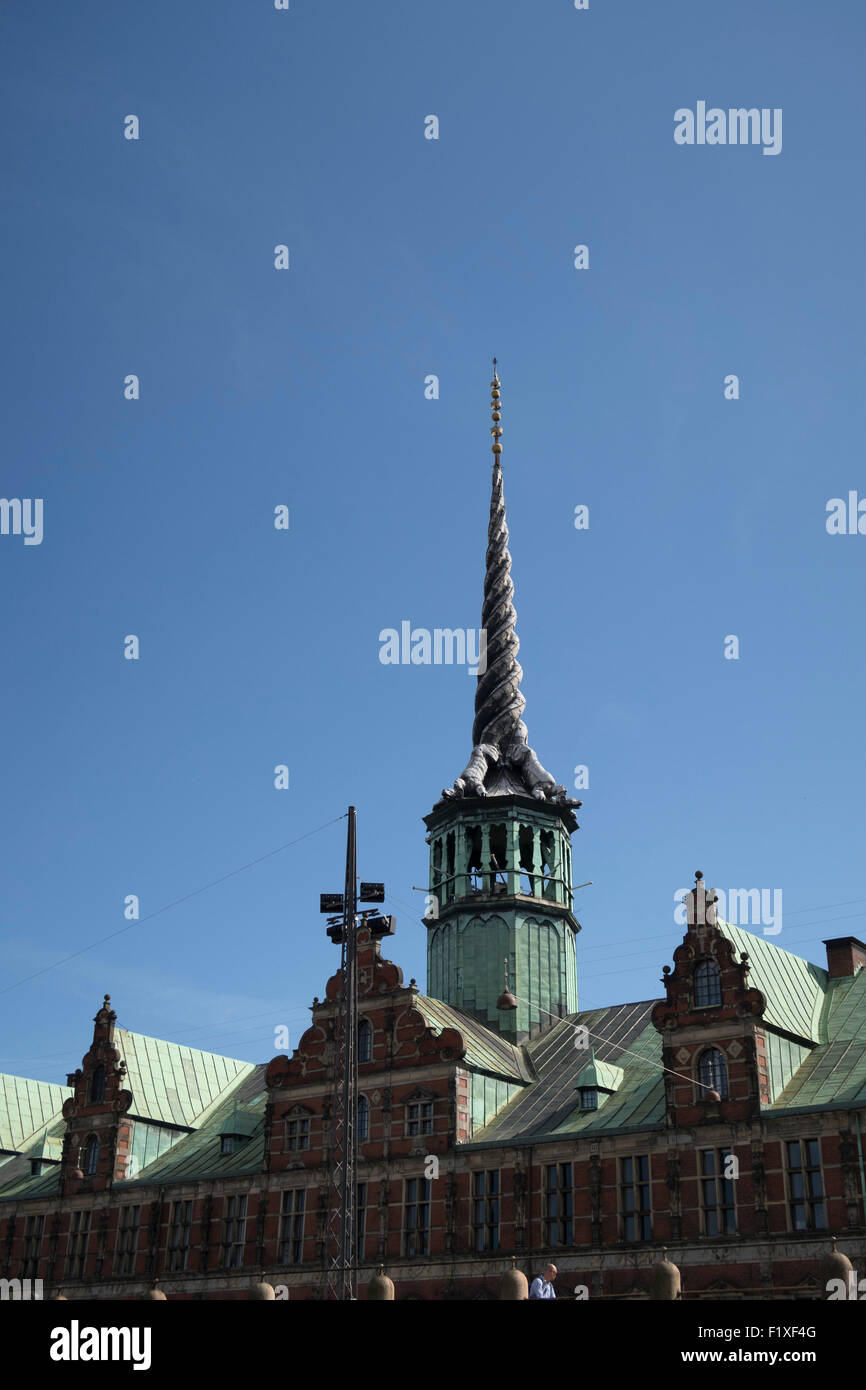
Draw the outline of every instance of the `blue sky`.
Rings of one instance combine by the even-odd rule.
[[[585,1007],[653,996],[679,937],[672,897],[700,867],[714,886],[783,890],[783,946],[823,963],[823,937],[866,933],[863,845],[864,536],[828,536],[826,501],[866,487],[863,459],[863,77],[866,13],[858,1],[735,0],[722,11],[686,0],[517,3],[347,4],[153,0],[145,7],[11,3],[4,6],[3,496],[44,499],[43,543],[0,535],[3,743],[0,1069],[57,1081],[78,1064],[106,990],[126,1027],[255,1061],[272,1056],[275,1027],[289,1025],[294,1043],[337,960],[318,913],[318,892],[342,886],[344,821],[46,973],[18,981],[124,927],[123,898],[139,894],[142,918],[358,806],[360,873],[385,880],[399,928],[386,953],[424,983],[424,816],[470,753],[474,680],[460,667],[383,666],[377,656],[383,627],[478,627],[490,473],[488,384],[494,352],[502,374],[505,475],[529,735],[543,763],[569,786],[578,763],[591,775],[573,848],[578,902],[580,998]],[[783,109],[783,148],[676,146],[673,112],[697,105]],[[140,661],[123,660],[125,635],[140,637]],[[123,399],[126,374],[140,376],[140,400]],[[589,245],[590,269],[574,270],[574,245]],[[291,508],[289,532],[272,527],[277,504]],[[127,114],[139,115],[140,140],[122,138]],[[290,270],[274,270],[276,244],[290,247]],[[290,767],[290,789],[273,788],[275,765]],[[590,529],[573,528],[576,505],[590,506]],[[739,636],[740,660],[724,659],[726,635]],[[439,400],[424,399],[426,375],[439,376]],[[740,377],[740,399],[723,398],[729,373]],[[428,114],[439,117],[439,140],[423,137]]]

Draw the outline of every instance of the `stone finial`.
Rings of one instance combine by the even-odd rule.
[[[663,1258],[651,1267],[649,1285],[650,1299],[658,1301],[672,1301],[681,1298],[681,1277],[679,1268],[667,1258],[667,1249],[663,1248],[661,1254]]]
[[[504,1301],[520,1301],[528,1299],[528,1282],[525,1274],[516,1268],[516,1259],[512,1257],[511,1268],[504,1273],[501,1280],[499,1298]]]
[[[819,1263],[819,1276],[823,1291],[824,1298],[828,1298],[830,1293],[828,1286],[832,1280],[842,1280],[847,1291],[849,1285],[850,1277],[853,1272],[853,1265],[849,1258],[837,1249],[837,1237],[833,1236],[831,1242],[831,1249],[821,1255]]]
[[[378,1274],[367,1284],[367,1301],[393,1301],[395,1297],[395,1287],[392,1280],[384,1273],[384,1265],[380,1265]]]
[[[256,1301],[275,1301],[276,1297],[273,1285],[266,1280],[265,1275],[265,1271],[262,1271],[259,1280],[251,1285],[247,1296],[249,1300]]]

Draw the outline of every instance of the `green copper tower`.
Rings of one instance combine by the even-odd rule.
[[[510,1040],[521,1041],[577,1009],[576,935],[580,928],[573,912],[571,834],[578,827],[574,811],[579,806],[541,765],[528,743],[521,680],[501,460],[501,393],[495,358],[492,391],[493,474],[483,599],[481,655],[476,692],[472,755],[466,768],[425,819],[430,847],[429,907],[425,920],[428,932],[428,994],[469,1013]]]

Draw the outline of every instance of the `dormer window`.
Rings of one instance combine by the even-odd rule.
[[[420,1101],[406,1105],[406,1112],[407,1134],[413,1136],[432,1133],[433,1127],[433,1102]]]
[[[97,1172],[99,1153],[99,1144],[96,1135],[90,1135],[87,1139],[84,1147],[83,1156],[82,1170],[85,1176],[92,1176]]]
[[[728,1089],[727,1068],[725,1058],[718,1049],[708,1049],[700,1057],[698,1068],[698,1077],[700,1084],[700,1094],[704,1099],[709,1091],[715,1091],[723,1099],[728,1095]]]
[[[258,1117],[242,1105],[236,1104],[233,1110],[227,1117],[219,1132],[220,1138],[220,1155],[230,1155],[236,1152],[246,1143],[257,1128]]]
[[[596,1061],[594,1049],[590,1049],[590,1060],[578,1073],[575,1084],[580,1112],[595,1111],[605,1104],[617,1091],[623,1080],[623,1070],[614,1064]]]
[[[42,1172],[42,1160],[38,1158],[36,1159],[32,1159],[30,1163],[30,1176],[40,1176]]]
[[[99,1065],[94,1070],[91,1077],[90,1088],[90,1104],[99,1104],[104,1103],[106,1094],[106,1070],[103,1065]]]
[[[719,1006],[722,1002],[722,994],[720,972],[717,963],[711,959],[704,959],[699,961],[695,968],[693,976],[693,998],[695,1007]]]
[[[290,1152],[309,1149],[309,1117],[297,1117],[287,1120],[287,1146]]]

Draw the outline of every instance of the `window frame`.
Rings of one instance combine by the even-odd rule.
[[[573,1163],[568,1161],[545,1165],[544,1208],[544,1242],[546,1246],[554,1247],[571,1246],[574,1242],[574,1192]]]
[[[419,1098],[412,1100],[408,1100],[405,1104],[405,1128],[406,1137],[419,1137],[433,1133],[434,1117],[434,1099]]]
[[[91,1232],[91,1220],[92,1210],[88,1208],[78,1208],[70,1213],[70,1223],[67,1244],[66,1277],[80,1279],[84,1277],[88,1252],[89,1239]]]
[[[620,1238],[629,1243],[644,1243],[653,1241],[652,1177],[651,1158],[649,1154],[636,1154],[618,1157],[618,1207],[620,1226]],[[641,1198],[645,1193],[647,1205],[642,1205]],[[645,1165],[646,1176],[642,1176],[643,1170],[641,1165]]]
[[[221,1265],[222,1269],[239,1269],[244,1267],[245,1260],[247,1210],[247,1193],[242,1193],[225,1195],[222,1222]]]
[[[307,1212],[306,1202],[307,1188],[284,1188],[281,1196],[279,1242],[278,1252],[280,1265],[298,1265],[303,1263],[306,1218]]]
[[[713,1044],[706,1047],[701,1051],[697,1059],[696,1070],[697,1089],[699,1099],[705,1099],[709,1089],[717,1091],[722,1100],[729,1098],[729,1076],[726,1056],[719,1047]],[[708,1078],[704,1076],[703,1071],[706,1059],[713,1057],[718,1058],[720,1063],[722,1076],[722,1084],[718,1084],[714,1078]]]
[[[403,1252],[405,1257],[427,1256],[430,1252],[430,1240],[432,1180],[424,1177],[404,1178],[403,1207]]]
[[[188,1267],[191,1244],[192,1208],[192,1199],[176,1199],[171,1206],[166,1249],[169,1272],[184,1272]]]
[[[104,1104],[106,1096],[107,1070],[104,1064],[100,1063],[96,1066],[91,1074],[88,1092],[88,1104]]]
[[[793,1232],[827,1230],[827,1193],[823,1170],[821,1138],[817,1135],[809,1138],[782,1141],[784,1145],[784,1165],[787,1200],[786,1204],[789,1229]],[[793,1208],[803,1206],[806,1219],[805,1224],[796,1224]],[[798,1176],[801,1180],[803,1190],[800,1195],[794,1194],[794,1180]],[[791,1149],[797,1147],[799,1162],[796,1167],[791,1164]],[[817,1150],[817,1163],[810,1162],[809,1145],[814,1145]],[[820,1192],[811,1192],[813,1174],[817,1174]],[[815,1222],[814,1215],[817,1206],[821,1209],[821,1223]]]
[[[135,1274],[135,1264],[138,1252],[138,1245],[141,1226],[141,1205],[132,1203],[124,1203],[119,1210],[115,1250],[114,1271],[116,1277],[127,1277]]]
[[[301,1152],[309,1149],[310,1129],[310,1116],[292,1115],[286,1119],[286,1143],[288,1152]]]
[[[45,1213],[31,1213],[26,1215],[25,1220],[22,1256],[22,1278],[36,1278],[38,1274],[38,1266],[41,1258],[44,1235]]]
[[[711,956],[703,956],[695,963],[692,973],[692,1005],[697,1009],[720,1007],[723,1002],[721,972],[717,961]],[[703,999],[698,996],[703,992],[709,996]]]
[[[500,1249],[501,1199],[501,1170],[497,1168],[492,1170],[482,1169],[473,1170],[471,1176],[472,1218],[472,1249],[475,1254],[494,1253]]]
[[[734,1156],[732,1146],[699,1149],[698,1166],[699,1199],[702,1235],[712,1238],[737,1235],[737,1211],[734,1180],[723,1176],[726,1158]],[[713,1162],[713,1172],[706,1172],[707,1161],[711,1157]],[[707,1190],[711,1186],[713,1197],[712,1203],[707,1201]],[[717,1229],[710,1229],[714,1221]]]
[[[355,1257],[357,1263],[363,1263],[365,1258],[366,1224],[368,1205],[369,1187],[366,1181],[357,1183],[357,1202],[356,1206],[357,1222],[357,1227],[355,1235]]]
[[[99,1165],[100,1145],[98,1136],[94,1133],[89,1133],[83,1146],[83,1159],[81,1163],[81,1171],[85,1177],[91,1177],[97,1174]]]

